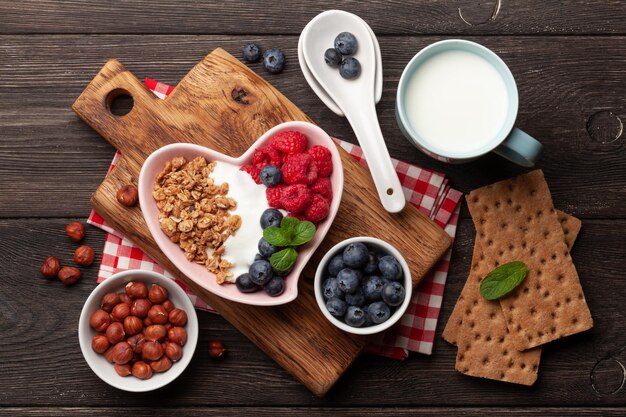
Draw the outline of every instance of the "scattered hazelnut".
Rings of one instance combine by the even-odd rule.
[[[125,336],[124,326],[120,322],[115,322],[110,324],[106,330],[106,336],[109,342],[113,345],[124,340]]]
[[[162,341],[166,337],[167,332],[166,328],[162,325],[151,325],[145,329],[144,333],[146,340],[151,341]]]
[[[146,363],[142,361],[139,361],[134,363],[131,369],[132,375],[140,379],[148,379],[152,377],[153,372],[151,367]]]
[[[123,325],[125,332],[129,335],[133,335],[139,333],[143,330],[143,325],[142,321],[138,317],[132,316],[127,316],[124,320]]]
[[[80,242],[84,238],[85,232],[84,226],[78,222],[72,222],[67,225],[65,229],[67,236],[71,239],[76,242]]]
[[[146,298],[148,294],[148,290],[146,285],[142,282],[129,282],[125,287],[125,292],[133,299],[142,299]]]
[[[132,303],[132,300],[128,294],[124,293],[120,293],[119,295],[118,293],[121,302],[126,304],[130,307]]]
[[[97,334],[99,335],[95,335],[92,339],[92,349],[96,352],[102,354],[109,348],[110,344],[107,337],[103,335]]]
[[[141,318],[145,318],[148,314],[148,313],[152,306],[149,300],[143,298],[141,299],[137,299],[132,302],[130,310],[131,314],[137,317]]]
[[[145,343],[145,337],[142,333],[138,333],[128,338],[127,341],[135,353],[139,353],[143,350],[143,346]]]
[[[175,326],[184,326],[187,322],[187,315],[185,311],[181,309],[177,308],[176,308],[169,312],[169,322],[173,324]]]
[[[94,251],[90,246],[86,245],[82,245],[77,248],[74,253],[74,257],[73,258],[75,263],[82,266],[90,266],[94,261],[95,255]]]
[[[159,360],[151,362],[150,366],[154,372],[164,372],[170,369],[172,365],[172,363],[170,359],[166,356],[162,356]]]
[[[182,356],[182,347],[179,345],[175,343],[171,342],[167,342],[164,351],[165,355],[173,362],[179,361]]]
[[[168,295],[168,291],[163,287],[157,284],[153,284],[150,289],[148,295],[148,299],[154,304],[160,304],[166,300]]]
[[[61,268],[58,274],[58,279],[65,285],[69,285],[73,284],[80,279],[81,275],[80,271],[76,268],[66,266]]]
[[[186,330],[182,327],[172,327],[168,332],[168,339],[172,342],[176,343],[182,346],[186,343],[187,339],[187,334]]]
[[[157,324],[165,324],[168,320],[168,314],[166,310],[160,305],[154,305],[149,309],[148,317],[152,323]]]
[[[160,359],[163,355],[163,349],[160,343],[153,341],[146,341],[143,347],[142,352],[142,356],[143,360],[154,361]]]
[[[61,265],[59,259],[53,256],[47,256],[44,261],[40,268],[40,271],[43,276],[47,278],[56,278],[61,268]]]
[[[168,299],[165,299],[161,304],[165,309],[168,313],[174,309],[175,307],[172,301]]]
[[[102,310],[96,310],[90,318],[90,326],[95,330],[100,333],[104,332],[107,328],[111,322],[110,316],[106,311]]]
[[[101,305],[101,309],[109,313],[111,313],[115,306],[116,306],[121,302],[120,295],[116,293],[112,292],[104,295]]]
[[[129,344],[125,341],[121,341],[114,345],[112,349],[113,349],[112,357],[114,362],[118,364],[125,364],[129,362],[133,357],[133,350]]]
[[[223,342],[219,341],[210,341],[208,345],[208,351],[209,357],[217,359],[222,357],[225,354],[226,350],[224,345]]]
[[[119,322],[123,322],[125,318],[129,316],[130,314],[130,308],[127,304],[123,303],[119,303],[112,309],[111,313],[112,319]]]
[[[114,364],[114,368],[118,375],[122,377],[125,377],[131,375],[131,368],[129,364],[119,365],[121,364]]]
[[[117,191],[116,197],[119,203],[125,206],[130,207],[135,206],[138,201],[138,191],[136,187],[132,185],[125,185]]]

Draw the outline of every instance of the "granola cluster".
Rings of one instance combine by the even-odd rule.
[[[154,186],[153,196],[160,211],[159,220],[161,229],[173,242],[178,243],[188,260],[205,266],[208,270],[216,275],[217,282],[221,284],[226,281],[234,281],[230,268],[234,265],[221,257],[224,251],[223,243],[241,227],[241,216],[230,214],[230,210],[236,209],[238,203],[233,199],[228,197],[229,183],[216,184],[211,177],[216,162],[208,163],[204,157],[198,157],[189,162],[184,157],[177,157],[167,162],[162,172],[157,176]]]

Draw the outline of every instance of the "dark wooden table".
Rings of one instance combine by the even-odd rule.
[[[330,414],[427,415],[442,414],[625,415],[624,368],[626,361],[626,134],[621,134],[626,117],[626,2],[611,0],[552,2],[529,0],[513,2],[439,1],[248,2],[150,1],[0,1],[0,342],[0,415],[199,415],[326,415]],[[81,306],[95,285],[97,266],[85,269],[82,281],[70,288],[42,278],[37,271],[45,255],[56,254],[69,263],[74,248],[62,231],[70,220],[86,220],[90,196],[105,174],[115,150],[72,112],[69,106],[108,58],[117,57],[135,74],[174,84],[204,55],[219,46],[239,57],[241,45],[249,41],[285,49],[288,62],[284,74],[267,75],[258,64],[252,66],[331,134],[354,143],[355,139],[346,120],[333,115],[308,88],[297,63],[296,47],[300,30],[317,12],[336,7],[360,14],[379,36],[384,63],[384,94],[377,111],[391,154],[414,164],[446,172],[456,188],[466,191],[525,171],[493,155],[468,164],[452,166],[439,163],[418,152],[400,133],[394,119],[394,94],[404,64],[421,48],[437,40],[457,37],[477,41],[494,50],[507,62],[517,80],[520,94],[519,126],[542,141],[546,147],[537,165],[544,170],[557,207],[583,219],[583,230],[572,252],[596,325],[591,331],[549,344],[543,350],[539,380],[530,388],[467,377],[454,371],[455,349],[439,337],[468,273],[474,232],[467,210],[463,208],[433,356],[413,354],[404,363],[363,355],[324,399],[317,399],[219,316],[199,312],[201,330],[198,348],[189,368],[175,383],[154,393],[132,394],[109,387],[91,372],[80,353],[76,331]],[[229,349],[227,358],[218,362],[208,359],[205,348],[209,339],[222,339]],[[101,252],[105,233],[89,227],[86,242]]]

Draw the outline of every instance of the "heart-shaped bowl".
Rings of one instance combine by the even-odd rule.
[[[341,158],[335,144],[328,134],[315,125],[307,122],[293,121],[280,124],[267,131],[242,155],[236,158],[228,156],[200,145],[181,143],[167,145],[152,153],[143,164],[138,181],[139,199],[142,212],[149,229],[159,248],[182,273],[206,290],[226,299],[250,305],[265,306],[281,305],[294,300],[298,294],[298,279],[304,267],[326,235],[337,213],[342,196],[344,179]],[[280,296],[272,297],[263,291],[252,293],[241,293],[234,284],[226,283],[220,285],[216,281],[215,275],[207,270],[204,266],[188,261],[178,244],[171,241],[160,228],[158,216],[159,210],[152,195],[154,182],[157,176],[163,169],[167,161],[180,156],[190,161],[199,155],[210,161],[219,161],[239,166],[249,164],[255,150],[267,144],[275,134],[290,130],[302,132],[308,139],[309,146],[320,145],[327,147],[330,151],[332,156],[333,172],[330,177],[333,194],[328,217],[318,224],[314,238],[307,244],[298,248],[298,256],[291,272],[285,278],[285,290]],[[258,218],[250,219],[242,218],[242,222],[249,221],[260,222]],[[237,201],[238,206],[245,205],[246,201]],[[250,254],[251,262],[257,251]],[[259,185],[265,193],[265,186]],[[260,234],[255,242],[263,236]]]

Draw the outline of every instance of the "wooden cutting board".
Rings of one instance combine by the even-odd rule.
[[[323,396],[357,357],[366,342],[364,338],[343,333],[328,322],[320,312],[315,300],[312,285],[315,267],[325,252],[334,244],[349,237],[364,235],[382,238],[397,247],[409,264],[416,285],[450,246],[449,236],[410,204],[399,214],[388,214],[380,205],[370,174],[346,152],[340,149],[345,173],[345,186],[341,206],[329,233],[300,278],[298,299],[286,305],[277,307],[253,307],[225,300],[202,289],[173,266],[158,248],[147,228],[139,208],[125,208],[116,201],[115,192],[124,184],[136,184],[141,166],[148,155],[166,144],[184,142],[200,144],[233,156],[239,156],[264,132],[279,123],[294,120],[311,121],[308,117],[276,89],[224,50],[216,49],[193,68],[165,100],[159,99],[117,60],[109,60],[73,104],[73,109],[82,119],[122,152],[122,157],[113,171],[93,194],[92,205],[101,216],[187,285],[272,358],[304,384],[317,396]],[[109,109],[110,101],[119,94],[129,94],[133,99],[132,111],[123,116],[114,116]]]

